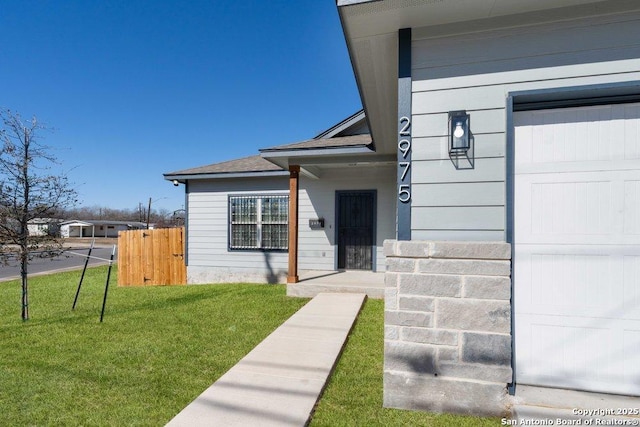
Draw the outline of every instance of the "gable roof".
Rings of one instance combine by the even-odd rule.
[[[370,134],[360,134],[340,137],[313,139],[295,143],[282,145],[264,149],[260,149],[261,153],[298,150],[317,149],[345,148],[354,147],[367,147],[371,145],[372,141]]]
[[[315,136],[314,139],[327,138],[331,138],[337,136],[342,136],[363,133],[369,133],[369,129],[364,109],[362,109],[351,116]],[[360,128],[364,127],[366,129],[362,132],[353,132],[354,127],[356,131],[358,127]],[[350,129],[352,132],[348,133]]]
[[[284,169],[265,159],[258,155],[252,156],[226,161],[164,174],[165,179],[170,180],[196,179],[217,178],[228,177],[226,178],[238,177],[238,173],[244,176],[255,176],[289,174]]]
[[[283,169],[264,159],[259,155],[246,157],[207,165],[188,169],[166,174],[165,175],[187,174],[220,173],[255,172],[276,171]]]
[[[288,175],[286,160],[290,155],[301,156],[350,155],[374,152],[372,139],[369,133],[364,110],[361,110],[309,140],[276,146],[259,150],[261,154],[163,174],[164,178],[172,181],[183,182],[189,179],[209,179]]]

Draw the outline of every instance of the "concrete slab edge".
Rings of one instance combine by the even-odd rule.
[[[362,299],[349,329],[344,340],[340,349],[337,354],[332,366],[326,379],[316,400],[305,425],[308,425],[314,414],[319,401],[322,397],[327,386],[328,385],[337,365],[341,357],[345,347],[357,322],[358,317],[367,298],[368,298],[366,294],[354,294],[357,295],[362,295]]]

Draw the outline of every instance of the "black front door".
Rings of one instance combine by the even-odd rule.
[[[339,269],[373,270],[374,233],[375,227],[375,191],[338,191],[337,196],[337,203],[338,265]]]

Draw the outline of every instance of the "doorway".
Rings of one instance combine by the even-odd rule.
[[[376,211],[376,190],[368,190],[364,191],[336,191],[336,227],[338,247],[338,258],[337,263],[338,269],[361,270],[373,270],[374,262]]]

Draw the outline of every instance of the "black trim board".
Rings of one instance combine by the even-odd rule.
[[[185,212],[184,224],[185,228],[184,247],[184,255],[185,265],[188,269],[189,265],[189,206],[189,193],[190,195],[189,186],[189,182],[187,179],[184,184],[185,188],[185,202],[184,206]]]
[[[400,135],[404,123],[401,118],[406,117],[412,120],[412,106],[411,102],[412,96],[411,55],[411,28],[399,29],[398,37],[398,135]],[[397,240],[411,240],[411,197],[407,202],[397,201]],[[398,166],[397,171],[397,192],[399,197],[403,182],[403,177],[405,182],[411,183],[411,150],[409,149],[404,157],[399,148],[397,151]],[[411,132],[409,127],[409,134],[400,138],[409,142],[409,148],[411,145]],[[409,163],[409,168],[403,169],[400,165],[400,161]]]

